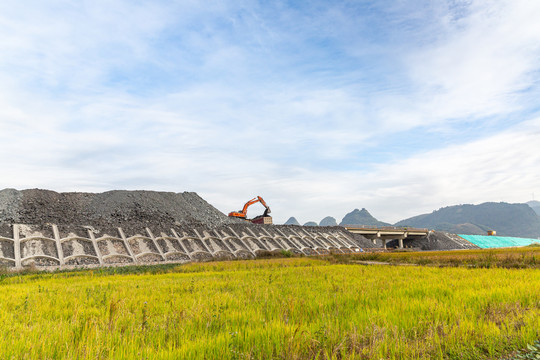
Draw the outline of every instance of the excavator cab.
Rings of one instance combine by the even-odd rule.
[[[272,224],[272,217],[268,216],[271,211],[269,207],[263,199],[262,197],[258,196],[245,203],[243,209],[236,212],[230,212],[228,216],[231,217],[242,219],[258,224]],[[259,201],[265,208],[263,215],[260,215],[252,219],[247,219],[247,211],[249,207]]]

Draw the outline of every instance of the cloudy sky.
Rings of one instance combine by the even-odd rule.
[[[0,188],[44,188],[59,191],[102,191],[114,189],[136,189],[197,192],[224,213],[237,209],[256,194],[264,197],[271,207],[275,222],[283,222],[294,215],[301,223],[331,215],[339,220],[350,210],[365,207],[380,220],[392,222],[449,205],[490,201],[525,202],[540,196],[540,2],[532,0],[485,1],[434,0],[358,1],[275,1],[225,0],[217,1],[5,0],[0,2]],[[255,204],[248,215],[257,216],[263,208]]]

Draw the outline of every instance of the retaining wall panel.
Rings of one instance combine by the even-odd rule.
[[[284,245],[290,249],[298,249],[299,247],[299,246],[289,239],[283,238],[281,238],[282,241]]]
[[[53,228],[51,225],[44,224],[42,225],[35,225],[19,224],[18,228],[19,230],[19,236],[21,239],[26,238],[38,237],[55,239]]]
[[[32,238],[28,239],[21,239],[21,258],[23,259],[34,256],[38,256],[43,255],[52,257],[58,259],[58,251],[56,247],[56,241],[52,239],[46,238]]]
[[[123,240],[115,238],[109,238],[103,239],[99,238],[101,239],[97,239],[98,248],[102,256],[117,255],[125,255],[130,256],[129,252]]]
[[[65,258],[72,256],[82,256],[84,255],[97,256],[92,242],[90,239],[76,238],[75,239],[61,240],[62,251]]]
[[[239,239],[235,237],[230,237],[224,240],[230,248],[233,248],[234,246],[234,251],[244,250],[245,251],[250,252],[250,249]]]
[[[177,239],[170,237],[161,237],[156,239],[156,241],[161,250],[164,254],[174,252],[184,252],[183,248],[182,248]]]
[[[136,256],[143,253],[154,253],[159,254],[159,250],[156,247],[152,239],[145,237],[139,236],[134,237],[130,237],[127,241],[131,249]]]
[[[251,251],[255,251],[260,250],[266,251],[267,249],[259,240],[253,237],[249,236],[244,238],[243,239],[247,246],[249,246]]]
[[[282,249],[282,245],[278,244],[278,242],[271,238],[267,236],[263,238],[266,241],[267,247],[268,248],[273,251],[274,250],[278,249]]]
[[[188,253],[193,253],[195,251],[192,245],[192,241],[191,241],[188,239],[182,239],[180,241],[182,245]]]
[[[236,246],[234,242],[230,239],[224,239],[223,241],[231,251],[235,252],[239,250],[240,250],[240,248]]]
[[[191,253],[200,252],[204,252],[208,253],[208,251],[201,240],[199,239],[193,238],[189,238],[187,239],[183,239],[181,242],[184,247],[191,255]]]

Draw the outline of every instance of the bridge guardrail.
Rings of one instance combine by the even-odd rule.
[[[429,229],[425,228],[403,227],[388,226],[384,226],[378,227],[379,226],[359,225],[345,225],[343,226],[347,229],[352,228],[350,229],[355,229],[376,230],[394,230],[415,232],[429,232]]]

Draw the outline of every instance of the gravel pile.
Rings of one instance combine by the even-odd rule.
[[[116,233],[116,229],[120,227],[142,233],[146,227],[161,229],[167,229],[176,225],[191,227],[215,227],[220,225],[236,223],[240,220],[230,218],[220,212],[195,193],[191,192],[178,193],[147,191],[112,191],[101,193],[59,193],[54,191],[34,189],[18,191],[13,189],[0,190],[0,223],[43,224],[51,223],[63,226],[64,231],[68,231],[70,225],[75,229],[78,225],[91,226],[105,233]]]
[[[470,249],[476,249],[480,247],[468,242],[457,235],[438,231],[430,231],[427,236],[411,240],[407,239],[403,240],[405,246],[423,250],[447,250]],[[387,243],[387,247],[392,248],[398,248],[398,240],[392,240]]]

